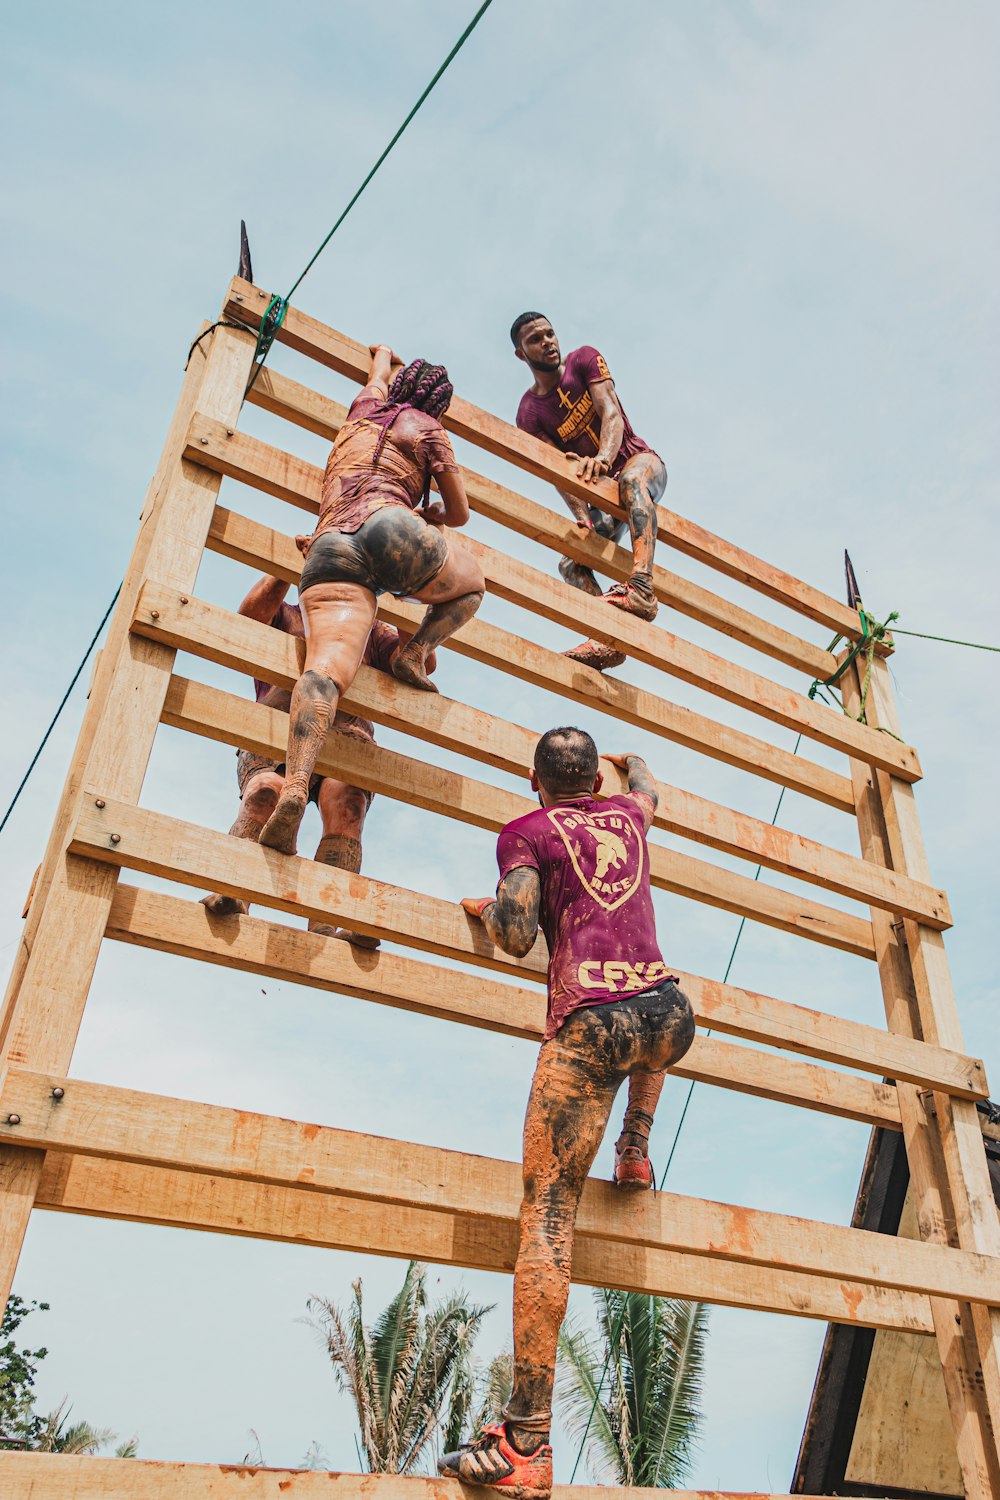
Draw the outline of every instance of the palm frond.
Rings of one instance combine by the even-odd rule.
[[[560,1333],[556,1383],[556,1392],[561,1404],[561,1415],[574,1439],[585,1446],[590,1473],[597,1482],[614,1481],[623,1484],[621,1456],[609,1411],[602,1404],[598,1395],[605,1354],[588,1334],[571,1318],[567,1318]]]

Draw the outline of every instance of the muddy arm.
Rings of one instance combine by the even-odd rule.
[[[481,919],[494,945],[514,957],[524,957],[531,949],[537,936],[541,886],[538,871],[533,867],[519,866],[509,872],[500,883],[496,900],[465,898],[461,904],[469,915]]]
[[[253,586],[240,605],[238,611],[240,615],[269,625],[283,603],[290,587],[290,582],[265,574]]]
[[[654,812],[658,804],[657,784],[644,759],[640,756],[633,754],[613,754],[602,757],[612,764],[626,771],[628,776],[628,789],[631,794],[640,793],[649,798]]]

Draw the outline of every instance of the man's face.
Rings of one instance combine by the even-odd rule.
[[[539,318],[523,326],[520,331],[517,357],[527,362],[532,369],[551,372],[559,369],[561,362],[561,355],[557,337],[547,319]]]

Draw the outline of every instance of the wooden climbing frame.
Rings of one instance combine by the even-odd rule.
[[[235,279],[216,325],[194,349],[112,622],[33,896],[0,1023],[0,1298],[9,1291],[32,1207],[246,1235],[510,1272],[516,1251],[520,1165],[263,1116],[195,1103],[90,1083],[70,1075],[72,1056],[100,946],[108,938],[531,1039],[542,1033],[544,954],[510,960],[451,902],[283,855],[137,805],[159,724],[283,758],[287,715],[174,672],[177,649],[287,688],[299,674],[302,643],[195,594],[205,548],[295,582],[302,562],[290,533],[273,530],[218,504],[224,476],[316,513],[321,470],[238,429],[265,291]],[[1000,1221],[991,1194],[975,1103],[988,1093],[981,1062],[965,1055],[943,942],[951,912],[928,869],[913,797],[919,758],[901,738],[885,659],[892,643],[878,643],[864,725],[808,698],[805,686],[837,669],[831,652],[661,565],[653,572],[661,623],[626,617],[553,577],[555,556],[566,554],[617,580],[629,574],[629,552],[578,530],[568,516],[466,469],[471,509],[549,551],[538,569],[464,536],[483,566],[489,592],[547,620],[617,645],[641,663],[757,715],[760,738],[584,667],[533,641],[476,618],[447,644],[486,671],[505,673],[856,817],[862,850],[857,858],[661,782],[657,829],[816,887],[816,900],[652,841],[651,878],[660,888],[876,962],[885,1000],[885,1031],[687,973],[681,981],[705,1027],[676,1072],[681,1076],[902,1132],[916,1201],[919,1242],[665,1192],[621,1211],[610,1185],[591,1180],[582,1196],[573,1274],[581,1282],[936,1336],[966,1495],[977,1500],[1000,1496]],[[476,762],[524,775],[538,731],[362,668],[343,706],[419,741],[415,756],[331,736],[319,771],[492,832],[533,804],[476,777]],[[10,1500],[121,1495],[153,1500],[362,1494],[358,1477],[0,1452],[0,1492]],[[784,606],[808,629],[859,639],[859,617],[846,606],[661,506],[660,557],[672,548]],[[552,449],[458,398],[444,425],[509,464],[620,514],[615,484],[579,485]],[[265,917],[242,917],[223,934],[194,900],[128,883],[129,870],[384,936],[414,953],[368,953]],[[248,399],[289,424],[333,440],[345,407],[267,366]],[[318,363],[363,384],[368,349],[291,307],[277,338]],[[440,1500],[445,1481],[367,1477],[387,1500]],[[770,743],[771,724],[844,756],[840,771]],[[719,633],[715,652],[672,633],[688,618]],[[418,608],[383,596],[379,613],[393,625],[412,626]],[[726,660],[727,637],[760,654],[759,672]],[[464,755],[469,774],[436,767],[428,745]],[[768,658],[804,675],[797,691],[768,677]],[[842,680],[847,709],[857,713],[861,684],[855,663]],[[448,960],[482,970],[474,986]],[[604,763],[606,785],[617,790],[622,774]]]

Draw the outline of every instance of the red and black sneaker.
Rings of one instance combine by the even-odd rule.
[[[516,1500],[548,1500],[552,1487],[552,1449],[549,1442],[543,1442],[531,1454],[523,1455],[513,1446],[508,1437],[505,1422],[485,1426],[479,1437],[455,1451],[443,1455],[438,1463],[438,1470],[443,1476],[457,1478],[464,1483],[494,1488]]]
[[[644,1153],[640,1147],[633,1145],[619,1147],[616,1143],[615,1150],[614,1185],[624,1191],[640,1191],[652,1189],[654,1185],[654,1174],[648,1154]]]
[[[658,612],[659,605],[654,592],[651,578],[646,574],[633,574],[626,581],[617,583],[603,595],[604,600],[615,607],[647,621],[653,620]]]

